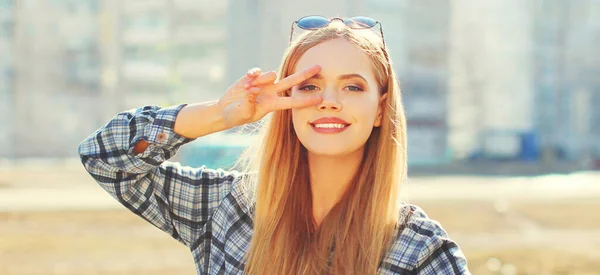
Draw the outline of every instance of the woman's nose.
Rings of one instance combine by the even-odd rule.
[[[323,101],[319,104],[318,109],[321,110],[325,110],[329,109],[332,110],[336,110],[338,111],[342,109],[342,106],[337,97],[337,93],[336,92],[329,89],[322,92]]]

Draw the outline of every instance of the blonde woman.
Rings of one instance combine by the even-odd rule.
[[[197,274],[469,274],[466,260],[458,245],[449,238],[443,228],[416,206],[399,202],[400,184],[407,179],[406,126],[399,86],[386,49],[380,22],[366,17],[334,18],[307,16],[293,23],[306,31],[290,44],[278,73],[252,70],[229,88],[218,102],[174,106],[167,108],[148,106],[120,113],[81,143],[79,150],[83,165],[101,186],[127,208],[189,247],[195,259]],[[218,169],[185,167],[169,160],[181,146],[199,137],[263,119],[260,144],[244,161],[245,169],[228,171]],[[380,33],[371,31],[378,25]]]

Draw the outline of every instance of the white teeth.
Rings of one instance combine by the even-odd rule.
[[[315,124],[315,127],[318,128],[336,128],[340,129],[345,127],[345,125],[343,124],[333,124],[329,123],[331,124]]]

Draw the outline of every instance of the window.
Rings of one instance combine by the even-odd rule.
[[[85,85],[89,90],[98,91],[99,69],[99,56],[95,47],[90,47],[85,49],[75,49],[67,50],[66,55],[65,72],[68,83],[76,85]]]
[[[177,58],[192,59],[198,59],[204,57],[208,54],[209,50],[206,46],[195,44],[190,44],[186,45],[180,45],[176,47],[176,51],[175,53],[177,57]]]
[[[0,8],[10,8],[14,6],[14,0],[0,0]]]
[[[13,22],[11,21],[3,21],[5,22],[0,21],[0,37],[4,38],[13,36]]]
[[[165,47],[161,47],[161,45],[154,45],[150,46],[129,46],[124,48],[123,53],[124,59],[127,61],[132,61],[136,62],[141,61],[145,61],[150,62],[161,65],[166,65],[168,61],[168,53]]]
[[[155,11],[152,12],[145,13],[139,14],[133,14],[126,17],[124,21],[124,27],[127,29],[135,29],[146,30],[159,28],[168,26],[168,21],[166,16],[163,12]]]
[[[53,2],[54,4],[59,6],[63,6],[70,12],[74,13],[78,12],[82,12],[97,13],[99,10],[99,0],[54,0]]]

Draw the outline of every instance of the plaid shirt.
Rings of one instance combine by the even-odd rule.
[[[197,274],[242,274],[245,264],[243,258],[248,249],[253,233],[253,218],[251,207],[241,199],[242,191],[239,184],[242,174],[238,172],[208,169],[204,166],[196,168],[182,166],[178,163],[168,161],[182,145],[194,140],[180,136],[173,131],[174,120],[185,104],[166,108],[148,106],[119,113],[106,125],[89,136],[79,145],[78,150],[84,167],[100,185],[105,190],[128,209],[189,247],[195,260]],[[469,274],[465,257],[457,244],[451,240],[439,223],[428,218],[423,210],[413,205],[407,205],[413,214],[407,219],[402,231],[382,260],[378,274]],[[142,154],[134,154],[133,147],[141,139],[147,140],[151,144]]]

